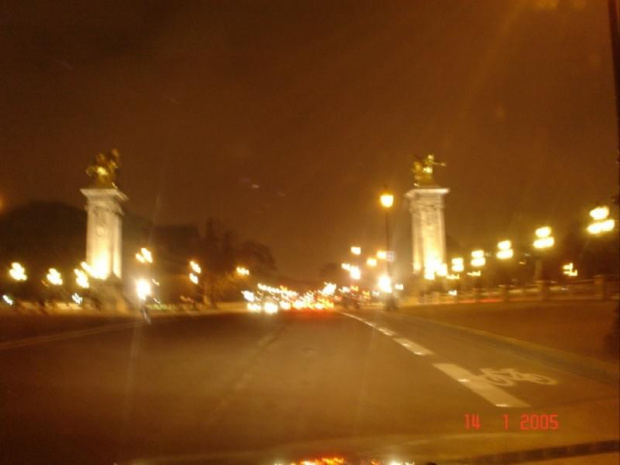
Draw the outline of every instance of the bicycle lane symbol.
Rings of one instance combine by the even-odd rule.
[[[483,380],[490,384],[497,386],[513,386],[519,382],[528,382],[541,385],[557,385],[558,383],[555,379],[538,374],[528,373],[523,373],[513,368],[507,368],[497,370],[489,368],[484,368],[480,370],[483,374],[477,375],[478,379]]]

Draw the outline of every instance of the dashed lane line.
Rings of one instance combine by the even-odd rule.
[[[393,340],[402,346],[416,355],[422,356],[429,355],[434,355],[434,353],[430,350],[405,338],[394,338]]]
[[[396,333],[386,328],[379,327],[375,329],[379,330],[378,331],[389,337],[393,337]]]
[[[530,407],[529,404],[513,396],[507,392],[495,386],[476,375],[457,365],[448,363],[435,363],[431,365],[445,374],[455,380],[464,387],[496,406],[502,408],[523,408]],[[389,337],[395,342],[416,355],[421,356],[435,355],[432,351],[406,338],[400,337],[393,331],[370,322],[360,317],[346,313],[342,313],[345,315],[355,319],[373,328]]]

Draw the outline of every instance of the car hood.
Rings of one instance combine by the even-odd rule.
[[[431,465],[537,464],[542,462],[546,465],[609,464],[619,464],[620,439],[616,438],[601,438],[595,435],[579,435],[554,437],[547,432],[530,434],[516,433],[479,433],[435,436],[431,438],[394,436],[378,438],[360,438],[301,443],[266,449],[248,451],[166,456],[143,458],[122,462],[117,465],[208,465],[217,464],[240,465],[252,464],[279,465],[347,465],[351,464],[378,465],[402,464]],[[594,462],[596,456],[600,460]]]

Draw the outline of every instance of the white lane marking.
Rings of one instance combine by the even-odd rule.
[[[389,337],[391,337],[395,335],[396,333],[386,328],[378,327],[376,329],[385,335]]]
[[[397,334],[393,331],[387,328],[381,327],[374,323],[357,316],[343,312],[342,314],[355,319],[367,325],[368,326],[377,330],[389,337],[396,335]]]
[[[410,351],[416,355],[422,356],[429,355],[434,355],[434,353],[430,350],[405,338],[394,338],[394,341],[401,345],[405,348]]]
[[[110,325],[103,327],[91,328],[55,334],[25,338],[11,341],[7,341],[0,343],[0,351],[23,347],[43,344],[62,340],[78,338],[90,335],[98,334],[132,328],[140,325],[142,323],[132,322],[130,323],[124,323],[116,325]]]
[[[433,366],[459,382],[462,386],[472,391],[497,407],[508,408],[513,408],[518,407],[525,408],[531,406],[501,389],[481,379],[460,366],[447,363],[440,363],[438,364],[433,364]]]

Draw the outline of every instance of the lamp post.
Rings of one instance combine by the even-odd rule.
[[[9,275],[13,280],[18,282],[22,282],[27,280],[27,276],[25,268],[21,264],[17,262],[13,262],[9,271]]]
[[[142,247],[139,252],[137,252],[135,256],[137,261],[143,264],[152,264],[153,262],[153,257],[151,252],[148,248],[144,247]]]
[[[501,260],[506,260],[511,258],[514,256],[514,252],[512,248],[512,244],[510,240],[503,240],[498,243],[497,246],[498,249],[496,253],[496,257]]]
[[[555,242],[554,238],[552,235],[552,229],[548,226],[544,226],[539,228],[535,230],[536,239],[533,243],[534,248],[540,251],[537,257],[536,263],[535,274],[535,280],[537,281],[543,279],[543,256],[544,250],[551,248]]]
[[[593,236],[604,236],[613,231],[616,225],[614,219],[609,217],[610,209],[606,206],[598,206],[590,211],[591,222],[587,228],[588,233]],[[605,300],[609,297],[608,287],[606,284],[606,277],[603,270],[599,269],[601,272],[594,276],[596,289],[598,289],[597,293]],[[605,248],[596,247],[598,256],[602,258],[602,254],[606,254]],[[597,261],[597,268],[599,263],[600,258]]]
[[[18,262],[13,262],[8,272],[10,279],[15,283],[12,287],[15,295],[13,299],[10,295],[5,294],[3,297],[6,303],[10,305],[13,305],[17,299],[17,297],[21,297],[21,293],[20,290],[22,289],[23,285],[28,279],[25,267]]]
[[[391,290],[392,274],[391,261],[387,255],[387,252],[391,250],[390,245],[390,212],[394,202],[394,195],[387,190],[386,186],[380,197],[380,202],[385,212],[385,228],[386,250],[386,269],[387,277],[390,282],[390,286],[385,288],[390,292],[386,292],[385,310],[391,310],[396,308],[392,288]]]
[[[194,259],[189,262],[190,271],[189,276],[190,281],[196,286],[193,299],[194,303],[194,309],[197,310],[197,304],[199,299],[202,300],[202,294],[201,292],[202,288],[200,282],[200,276],[202,272],[202,268]]]
[[[600,235],[604,233],[611,232],[615,227],[615,220],[609,217],[609,208],[606,206],[598,206],[590,211],[590,217],[592,218],[592,222],[588,225],[587,229],[588,233],[595,236]]]

